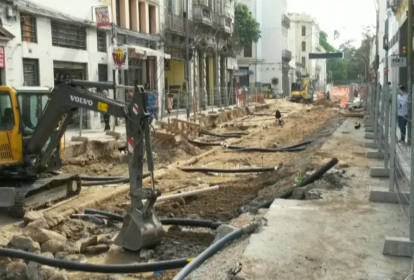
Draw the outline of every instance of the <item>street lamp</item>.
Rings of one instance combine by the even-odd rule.
[[[303,65],[302,64],[301,52],[303,41],[304,43],[306,39],[313,35],[321,33],[318,30],[318,32],[314,32],[306,36],[305,37],[301,42],[299,46],[299,58],[301,63],[300,74],[300,83],[302,79],[302,69]],[[306,62],[306,59],[305,60]]]

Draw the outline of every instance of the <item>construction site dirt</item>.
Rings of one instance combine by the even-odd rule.
[[[330,106],[315,106],[290,103],[284,100],[276,100],[265,113],[272,115],[277,108],[284,113],[285,123],[283,127],[277,124],[273,116],[244,116],[216,126],[212,131],[219,133],[242,131],[250,134],[241,138],[225,140],[211,136],[198,137],[197,141],[208,142],[225,143],[246,147],[258,147],[281,148],[297,144],[304,141],[313,140],[306,150],[298,152],[284,152],[270,153],[229,151],[222,147],[193,146],[184,141],[172,145],[165,143],[155,143],[153,147],[156,170],[162,170],[161,174],[156,177],[155,186],[162,191],[162,195],[173,195],[215,186],[220,187],[216,190],[166,201],[156,204],[155,211],[160,218],[180,218],[205,219],[233,224],[242,213],[252,213],[257,218],[263,210],[258,211],[257,206],[291,188],[296,178],[307,172],[318,168],[322,157],[318,156],[318,150],[341,121],[339,110]],[[123,263],[142,262],[195,257],[214,241],[215,230],[171,226],[166,228],[166,234],[163,242],[146,255],[126,252],[107,242],[108,248],[99,254],[84,254],[88,263]],[[128,175],[127,156],[119,149],[101,151],[94,149],[76,159],[65,159],[65,165],[61,171],[74,174],[94,176],[124,176]],[[47,228],[65,237],[66,243],[75,246],[94,236],[99,236],[99,240],[111,240],[120,229],[122,223],[112,222],[104,223],[101,219],[96,220],[66,217]],[[122,185],[83,187],[80,197],[42,213],[43,216],[54,217],[73,209],[72,213],[82,213],[83,209],[77,207],[91,200],[100,201],[100,198],[118,190]],[[179,270],[172,270],[157,274],[118,275],[108,276],[73,272],[67,273],[70,279],[96,280],[105,279],[171,279]],[[191,163],[191,167],[203,167],[228,169],[262,167],[279,167],[276,171],[265,173],[229,174],[219,173],[187,173],[180,170],[184,163]],[[130,199],[127,191],[95,204],[96,209],[112,212],[123,215],[130,210]],[[13,236],[28,232],[24,225],[14,225],[1,228],[0,236],[6,244]],[[335,178],[331,178],[332,185],[339,184]],[[143,187],[151,187],[148,180]]]

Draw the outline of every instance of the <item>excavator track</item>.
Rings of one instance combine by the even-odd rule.
[[[8,211],[10,216],[18,218],[24,217],[25,213],[31,210],[37,210],[46,208],[60,201],[69,199],[79,194],[81,190],[81,181],[78,175],[64,174],[57,175],[52,175],[48,177],[38,179],[34,181],[30,181],[19,183],[20,186],[16,187],[16,192],[14,204],[13,206],[9,207]]]

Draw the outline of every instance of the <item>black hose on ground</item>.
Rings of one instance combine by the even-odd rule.
[[[31,261],[41,264],[61,269],[94,273],[119,274],[137,273],[150,272],[162,270],[169,270],[181,268],[188,264],[191,260],[186,258],[165,261],[133,264],[125,264],[121,265],[117,264],[97,264],[81,263],[70,261],[56,259],[22,251],[18,250],[0,248],[0,256]]]
[[[248,234],[252,232],[258,228],[258,224],[250,224],[247,226],[229,233],[211,245],[188,264],[172,279],[175,280],[182,280],[205,261],[216,253],[221,249],[229,242],[234,240],[244,235],[244,234]]]
[[[299,184],[295,186],[291,189],[283,193],[277,197],[260,205],[259,208],[269,208],[275,199],[279,198],[284,199],[291,197],[295,189],[299,187],[303,187],[312,183],[319,179],[328,171],[332,168],[338,163],[338,159],[336,158],[332,158],[332,159],[318,170],[313,173]]]
[[[245,136],[249,134],[247,133],[228,133],[220,134],[214,133],[207,131],[201,130],[200,133],[203,134],[211,136],[219,137],[220,138],[242,138],[240,137]]]
[[[300,152],[306,150],[306,148],[305,147],[291,148],[293,149],[283,148],[278,149],[270,148],[258,148],[252,147],[254,148],[245,147],[247,148],[235,149],[231,149],[224,152],[231,152],[235,153],[240,152],[261,152],[266,153],[285,152]]]
[[[206,146],[221,146],[221,143],[214,143],[204,142],[192,140],[188,139],[188,142],[195,145]]]
[[[184,167],[179,169],[184,172],[201,172],[205,173],[209,172],[216,173],[249,173],[268,172],[277,171],[278,167],[272,167],[254,168],[234,169],[222,169],[210,168],[192,167],[186,168],[188,167]]]
[[[312,143],[314,141],[307,141],[295,145],[281,148],[267,148],[253,147],[233,146],[232,145],[224,146],[228,149],[233,150],[239,151],[237,150],[244,151],[249,151],[254,152],[252,151],[259,152],[297,152],[305,150],[307,148],[299,148],[301,147]]]
[[[90,186],[109,185],[114,184],[127,183],[130,181],[129,177],[122,177],[111,180],[106,178],[111,178],[109,177],[81,177],[82,182],[81,185],[84,186]],[[149,173],[145,173],[144,175],[143,173],[143,178],[149,177],[150,175]],[[86,180],[82,179],[84,178],[88,178]],[[94,179],[99,181],[93,181]]]
[[[171,218],[167,218],[165,219],[160,219],[161,223],[164,225],[177,225],[181,226],[198,227],[215,229],[221,225],[221,223],[207,220],[191,219]],[[123,216],[113,213],[99,210],[91,209],[85,209],[84,213],[87,214],[91,214],[105,216],[110,218],[114,220],[122,222],[123,220]]]
[[[102,176],[103,177],[97,176],[80,176],[80,179],[83,181],[101,181],[114,180],[126,178],[127,177],[115,176],[106,176],[108,177]]]

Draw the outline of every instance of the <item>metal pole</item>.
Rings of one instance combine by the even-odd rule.
[[[392,95],[391,114],[390,119],[391,117],[391,131],[390,136],[391,134],[390,155],[390,171],[389,190],[390,192],[394,192],[395,169],[396,144],[396,127],[397,121],[396,123],[397,113],[397,76],[396,74],[398,69],[397,68],[393,68],[392,75],[393,79],[392,80]]]
[[[376,35],[375,39],[376,45],[375,66],[374,64],[375,74],[375,85],[374,89],[375,95],[374,111],[375,109],[374,118],[374,135],[375,141],[379,146],[380,142],[379,144],[377,140],[378,126],[378,112],[379,92],[378,80],[379,60],[379,45],[378,41],[379,31],[379,5],[376,9]]]
[[[83,109],[79,109],[80,111],[79,127],[79,137],[83,136],[82,135],[82,130],[83,114]]]
[[[407,61],[408,83],[408,92],[411,98],[411,106],[409,106],[408,119],[409,117],[408,134],[408,141],[410,146],[411,140],[414,136],[414,128],[412,119],[412,114],[414,111],[414,103],[412,97],[412,51],[413,46],[412,41],[413,37],[412,34],[412,21],[413,15],[412,17],[413,9],[413,0],[408,0],[408,16],[407,20],[408,24],[408,33],[407,56]],[[409,217],[410,215],[410,241],[414,241],[414,180],[411,180],[410,193],[410,209],[409,207],[410,212]],[[414,149],[411,148],[411,179],[414,172],[414,168],[412,162],[414,158]]]
[[[189,26],[188,22],[189,8],[189,0],[186,0],[186,11],[185,26],[186,36],[186,40],[185,45],[186,43],[186,55],[185,70],[186,90],[186,99],[187,105],[186,103],[187,119],[191,118],[190,117],[190,108],[189,103],[190,105],[189,90],[189,72],[190,68],[189,47]]]
[[[389,167],[389,132],[390,118],[389,120],[390,114],[390,106],[389,101],[391,89],[389,85],[387,80],[385,85],[384,86],[384,90],[386,87],[385,94],[385,105],[385,113],[384,124],[385,128],[384,139],[384,167],[387,168]]]

